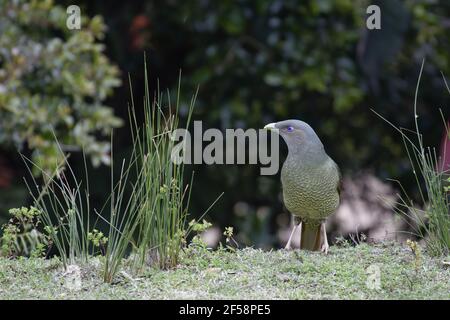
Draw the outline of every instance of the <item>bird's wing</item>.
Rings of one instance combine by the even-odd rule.
[[[343,185],[343,181],[341,172],[339,168],[339,166],[338,168],[336,164],[336,166],[338,171],[339,177],[338,183],[337,186],[337,190],[339,195],[339,199],[342,200],[341,197],[342,197]]]
[[[340,200],[342,200],[341,197],[342,192],[343,188],[343,181],[341,172],[337,164],[333,161],[334,166],[336,171],[337,171],[338,177],[337,185],[336,188],[339,195]]]

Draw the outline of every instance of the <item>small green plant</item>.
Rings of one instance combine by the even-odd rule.
[[[412,253],[414,257],[414,267],[417,273],[419,271],[421,266],[422,266],[422,259],[423,261],[421,249],[417,242],[409,239],[408,238],[406,242]]]
[[[10,257],[14,255],[15,249],[15,245],[17,242],[17,235],[20,231],[18,227],[15,225],[11,224],[7,224],[2,227],[3,233],[3,235],[1,239],[1,251],[3,256],[7,256]]]
[[[417,226],[412,226],[408,220],[407,223],[415,229],[414,234],[420,238],[425,239],[427,249],[430,254],[434,256],[441,256],[450,254],[450,228],[449,199],[447,193],[445,183],[448,170],[439,167],[439,160],[434,148],[424,147],[423,138],[419,129],[417,109],[417,99],[424,63],[423,61],[417,82],[414,105],[415,129],[414,133],[415,139],[408,136],[408,131],[397,127],[379,114],[374,111],[377,115],[385,121],[400,133],[412,168],[412,172],[416,181],[424,209],[420,210],[406,193],[400,182],[398,182],[405,196],[401,196],[394,210],[401,215],[416,222]],[[450,135],[450,131],[443,121],[448,135]],[[450,90],[444,78],[449,94]]]
[[[233,238],[234,232],[234,228],[230,226],[228,227],[226,227],[223,233],[223,234],[226,238],[226,247],[231,251],[235,251],[235,248],[230,244],[232,243],[237,247],[239,247],[239,245],[235,239]]]
[[[204,219],[203,218],[202,222],[198,222],[194,219],[190,221],[188,225],[192,231],[198,234],[199,234],[205,231],[211,227],[212,225],[212,224]]]
[[[1,246],[1,254],[8,257],[23,256],[42,257],[48,244],[50,243],[48,236],[38,230],[38,227],[41,223],[41,218],[42,212],[34,207],[22,207],[10,209],[9,212],[12,216],[8,222],[2,227],[3,235],[0,240]]]
[[[195,233],[192,239],[191,240],[191,245],[198,248],[207,249],[207,246],[203,239],[202,240],[201,234],[211,227],[213,225],[212,224],[204,219],[203,218],[202,222],[198,222],[194,219],[190,221],[188,225],[190,230],[191,231]]]
[[[108,238],[100,231],[96,229],[93,229],[91,233],[90,231],[87,236],[89,241],[91,241],[92,244],[94,248],[99,248],[101,252],[102,255],[104,255],[106,247],[107,241],[108,243]]]
[[[406,278],[408,282],[409,288],[411,290],[413,290],[415,285],[418,283],[418,280],[420,276],[420,273],[423,261],[421,249],[418,243],[409,239],[407,239],[406,243],[407,245],[410,249],[413,256],[413,262],[412,264],[414,269],[410,272],[407,270],[403,270],[403,274]]]
[[[39,243],[37,243],[35,248],[31,252],[30,258],[37,258],[44,257],[46,252],[46,244],[41,242]]]

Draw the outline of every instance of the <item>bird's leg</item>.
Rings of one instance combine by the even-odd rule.
[[[302,231],[302,221],[300,221],[298,225],[299,229],[300,227],[299,240],[300,238],[299,243],[299,247],[301,248]]]
[[[321,247],[321,251],[326,254],[328,253],[329,245],[327,240],[327,236],[325,222],[322,222],[321,224],[321,228],[320,232],[322,233],[321,238],[323,239],[322,242]]]
[[[292,238],[296,230],[300,225],[301,227],[301,221],[297,216],[293,216],[293,226],[294,226],[289,238],[289,239],[285,247],[286,250],[291,250],[292,248],[291,246]]]
[[[290,250],[292,249],[291,245],[293,234],[294,234],[296,229],[297,229],[298,225],[294,225],[291,233],[287,243],[285,247],[286,250]]]

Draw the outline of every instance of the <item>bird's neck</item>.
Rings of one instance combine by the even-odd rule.
[[[322,144],[316,144],[312,145],[303,145],[299,148],[293,147],[289,148],[288,155],[286,159],[286,164],[290,167],[300,168],[307,169],[312,169],[320,167],[329,158],[324,149]]]

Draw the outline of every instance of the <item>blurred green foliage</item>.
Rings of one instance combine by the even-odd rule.
[[[449,71],[449,31],[445,14],[450,7],[447,1],[398,1],[334,0],[312,1],[221,1],[172,1],[162,5],[150,0],[147,11],[152,23],[149,47],[157,57],[155,61],[169,65],[170,60],[178,61],[191,85],[200,85],[199,105],[201,116],[213,125],[220,124],[221,128],[236,127],[260,127],[268,121],[294,117],[303,119],[311,123],[346,168],[355,169],[370,163],[379,153],[373,146],[384,140],[389,153],[399,155],[401,142],[391,141],[384,124],[378,121],[370,111],[370,107],[386,113],[389,118],[406,125],[412,121],[411,103],[420,65],[423,58],[428,59],[426,72],[431,85],[425,94],[443,89],[440,71]],[[382,14],[382,30],[369,31],[365,27],[367,6],[372,3],[380,5]]]
[[[25,145],[33,151],[33,160],[42,168],[50,169],[59,159],[53,131],[64,149],[70,151],[83,149],[91,157],[93,164],[108,163],[109,142],[99,141],[97,134],[109,134],[111,129],[121,125],[122,120],[114,116],[113,111],[110,107],[103,105],[104,101],[121,82],[118,76],[118,68],[110,63],[104,52],[104,46],[97,41],[103,39],[106,27],[101,16],[96,16],[91,19],[82,15],[82,30],[69,30],[66,26],[67,13],[65,7],[55,5],[52,0],[38,1],[19,1],[0,0],[0,145],[3,149],[14,147],[21,149]]]

